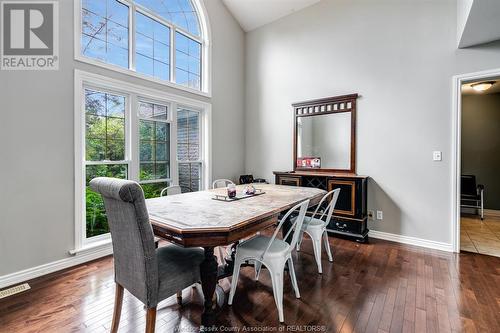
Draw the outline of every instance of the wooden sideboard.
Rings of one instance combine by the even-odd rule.
[[[329,233],[355,237],[357,241],[365,242],[368,238],[367,217],[367,183],[368,177],[349,173],[309,171],[279,172],[275,172],[275,183],[281,185],[311,187],[319,188],[325,190],[330,191],[337,188],[341,189],[333,216],[328,228]]]

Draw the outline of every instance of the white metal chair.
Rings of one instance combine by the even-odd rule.
[[[330,262],[333,262],[331,251],[328,239],[327,227],[330,222],[340,191],[340,189],[335,189],[324,195],[314,212],[311,216],[305,216],[301,236],[297,244],[297,251],[300,251],[300,247],[303,237],[303,233],[306,233],[311,238],[316,262],[318,267],[318,272],[322,275],[321,250],[321,240],[323,238],[326,251]],[[319,210],[328,199],[330,196],[331,200],[319,218],[316,217]],[[323,219],[326,213],[326,218],[324,221]]]
[[[213,180],[212,189],[222,188],[226,187],[230,184],[234,184],[235,183],[228,179],[218,179],[214,181]]]
[[[178,185],[172,185],[170,186],[165,188],[160,192],[160,196],[164,196],[165,195],[169,196],[170,195],[174,195],[181,194],[182,192],[181,187]]]
[[[283,277],[285,265],[287,262],[292,284],[295,292],[296,298],[300,298],[300,294],[296,278],[291,254],[297,243],[301,233],[301,229],[305,214],[309,204],[309,199],[290,209],[281,220],[272,237],[259,235],[242,242],[237,246],[228,304],[232,304],[238,280],[241,265],[246,261],[254,261],[255,266],[256,280],[258,279],[262,265],[266,266],[271,276],[272,283],[275,302],[278,309],[279,321],[284,323],[283,306]],[[299,214],[283,239],[287,239],[291,232],[294,231],[290,244],[283,240],[275,239],[283,224],[292,213],[299,208]]]

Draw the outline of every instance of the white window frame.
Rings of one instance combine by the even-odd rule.
[[[133,0],[117,0],[129,7],[129,67],[126,68],[82,55],[81,50],[82,22],[82,0],[74,0],[74,56],[75,60],[139,78],[191,93],[207,97],[211,97],[211,56],[212,52],[211,43],[211,32],[207,12],[202,0],[190,0],[198,16],[200,27],[200,37],[193,35],[184,29],[162,18],[146,8],[135,4]],[[136,48],[135,43],[135,11],[139,12],[153,19],[170,28],[171,39],[170,42],[170,81],[163,80],[144,74],[135,71],[135,52]],[[175,83],[175,31],[179,32],[201,44],[201,89],[198,90]]]
[[[177,106],[183,107],[200,112],[200,133],[202,160],[202,178],[200,190],[209,189],[212,177],[211,156],[211,103],[185,97],[107,77],[100,75],[79,70],[75,70],[74,83],[74,97],[75,167],[75,249],[69,252],[72,254],[110,242],[110,235],[106,234],[86,239],[85,196],[85,167],[87,163],[85,153],[85,89],[89,88],[120,95],[127,97],[125,115],[126,130],[125,138],[126,146],[125,161],[114,161],[96,162],[100,164],[128,164],[128,179],[139,181],[139,118],[137,106],[139,100],[149,101],[167,105],[169,109],[169,115],[171,124],[170,163],[171,181],[177,184],[178,180],[177,159]]]

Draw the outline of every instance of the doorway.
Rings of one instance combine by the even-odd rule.
[[[500,100],[500,70],[489,71],[462,75],[454,77],[453,116],[453,153],[452,160],[453,176],[452,180],[453,204],[453,244],[455,252],[470,252],[496,256],[500,257],[500,175],[497,171],[500,167]]]

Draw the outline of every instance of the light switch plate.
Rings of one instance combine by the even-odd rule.
[[[442,152],[440,151],[434,151],[433,154],[433,161],[442,161]]]

